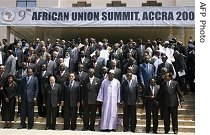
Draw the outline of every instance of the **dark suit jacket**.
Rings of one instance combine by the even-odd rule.
[[[117,59],[115,59],[116,63],[116,67],[120,69],[121,69],[121,61]],[[107,65],[106,66],[107,68],[111,68],[111,63],[112,59],[108,59],[110,60],[107,60]]]
[[[88,77],[88,73],[83,71],[80,76],[78,71],[77,73],[76,71],[75,76],[75,80],[81,83],[83,83]],[[81,84],[80,83],[80,85],[81,85]]]
[[[166,107],[174,107],[179,105],[178,96],[181,103],[182,101],[183,103],[184,99],[178,83],[177,81],[171,80],[170,86],[168,87],[166,86],[166,82],[163,82],[160,86],[160,90],[158,99],[162,101],[161,104]]]
[[[76,71],[78,71],[78,65],[81,64],[83,64],[84,67],[83,69],[86,73],[88,70],[88,65],[90,61],[91,60],[85,57],[84,61],[82,62],[84,63],[82,63],[81,58],[78,59],[76,63],[76,68],[77,66],[76,70],[77,69]]]
[[[69,68],[68,69],[70,73],[72,73],[76,71],[76,66],[75,62],[73,58],[70,58],[69,63]]]
[[[48,83],[49,85],[49,77],[53,75],[49,72],[47,70],[44,75],[43,77],[42,75],[43,71],[41,71],[39,72],[37,78],[38,76],[39,88],[41,91],[43,95],[45,88]]]
[[[154,106],[158,106],[159,104],[157,99],[158,95],[159,89],[156,84],[156,86],[153,87],[155,87],[154,90],[154,98],[151,98],[152,95],[152,91],[150,85],[148,85],[146,86],[145,97],[145,104],[146,108],[152,109]]]
[[[4,71],[0,77],[0,87],[4,85],[7,80],[6,81],[7,75]]]
[[[61,77],[60,69],[59,71],[57,71],[55,75],[56,79],[56,82],[62,86],[64,85],[64,82],[66,82],[68,78],[69,74],[69,72],[65,70],[65,71]]]
[[[186,68],[187,69],[185,60],[182,54],[179,54],[177,58],[176,57],[174,63],[173,61],[173,65],[175,69],[175,70],[177,73],[182,70],[185,70],[186,72]],[[178,73],[177,76],[178,78]]]
[[[99,63],[97,62],[95,69],[94,69],[95,71],[94,75],[99,78],[100,78],[101,72],[101,70],[104,65],[101,63]],[[89,68],[95,68],[93,67],[93,62],[90,62],[88,66],[88,70]]]
[[[57,107],[57,104],[60,104],[60,99],[61,89],[61,85],[56,83],[55,82],[53,90],[50,85],[51,84],[46,85],[43,96],[43,102],[46,106],[47,107]]]
[[[163,64],[165,63],[160,63],[162,64],[158,65],[157,72],[157,76],[160,76],[161,74],[161,69],[164,67],[166,67],[168,71],[169,72],[173,74],[174,74],[173,65],[170,63],[165,62],[167,63]]]
[[[35,64],[35,72],[40,72],[41,71],[41,67],[43,63],[44,63],[46,62],[42,59],[40,59],[36,64],[36,60],[35,62],[36,66]]]
[[[17,59],[17,63],[20,68],[21,66],[21,65],[24,60],[24,55],[22,49],[17,49],[16,55]]]
[[[23,70],[24,69],[19,69],[16,73],[15,77],[15,81],[19,84],[20,83],[21,79],[27,75],[26,71],[27,69],[24,70],[25,74],[25,75],[22,74]]]
[[[69,83],[71,82],[68,81],[64,83],[64,87],[62,91],[61,97],[61,101],[64,101],[64,107],[75,107],[77,106],[77,102],[80,102],[80,86],[79,82],[75,81],[74,82],[72,87],[69,86]]]
[[[97,97],[101,84],[101,80],[98,78],[96,77],[95,76],[91,85],[89,78],[88,78],[84,81],[82,89],[82,93],[81,100],[82,100],[84,104],[96,104],[96,101]]]
[[[31,76],[31,78],[28,84],[27,85],[26,77],[22,78],[20,85],[19,92],[21,96],[21,101],[24,102],[28,101],[29,102],[34,102],[34,98],[37,98],[39,85],[38,86],[38,81],[37,77]]]
[[[126,80],[122,82],[121,89],[121,101],[124,102],[125,105],[136,105],[137,100],[139,96],[139,89],[138,82],[133,80],[132,80],[130,88],[128,82],[127,80]]]

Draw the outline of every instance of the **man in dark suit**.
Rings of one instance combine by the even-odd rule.
[[[144,61],[144,52],[146,48],[145,49],[145,45],[142,44],[142,39],[138,39],[137,42],[136,46],[135,47],[137,51],[138,57],[137,61],[137,65],[142,64]]]
[[[177,81],[172,80],[172,74],[170,73],[166,73],[164,77],[165,82],[164,82],[160,85],[159,98],[157,99],[161,99],[163,106],[163,110],[164,118],[163,116],[164,122],[164,127],[165,133],[168,133],[170,129],[170,117],[171,115],[172,122],[172,126],[174,134],[178,134],[178,107],[180,103],[181,107],[182,107],[184,100],[184,99],[178,83]],[[178,100],[179,97],[179,102]]]
[[[40,59],[40,54],[39,53],[35,53],[34,55],[35,59],[34,63],[35,61],[35,74],[36,74],[42,70],[42,64],[46,61],[42,59]]]
[[[79,54],[79,57],[76,63],[76,67],[77,66],[80,64],[84,65],[83,66],[83,69],[86,73],[88,70],[88,65],[90,61],[90,59],[89,59],[85,56],[85,52],[83,51],[82,50]],[[80,69],[76,70],[77,71]]]
[[[7,74],[5,74],[4,70],[5,72],[5,66],[4,65],[0,65],[0,88],[3,87],[4,83],[5,84],[7,76]],[[2,96],[0,93],[0,106],[2,102]]]
[[[91,61],[88,66],[88,70],[89,68],[93,68],[95,70],[95,74],[94,75],[99,78],[100,78],[101,72],[102,67],[106,65],[102,64],[104,63],[100,61],[98,63],[97,60],[98,59],[94,54],[91,58]]]
[[[162,57],[161,58],[163,63],[159,64],[157,70],[157,76],[160,76],[161,74],[161,69],[164,67],[166,67],[168,72],[173,74],[171,75],[174,75],[174,68],[172,64],[168,62],[167,63],[168,56],[167,58],[166,54],[162,54]]]
[[[66,82],[68,80],[69,72],[64,63],[61,63],[59,66],[59,68],[57,72],[56,70],[55,79],[56,77],[56,82],[61,85],[61,88],[65,87],[64,86],[64,82]],[[57,110],[57,115],[59,118],[59,113],[60,107],[58,107]],[[61,109],[61,115],[63,118],[63,114],[64,110],[63,112],[63,106]]]
[[[132,73],[127,73],[127,80],[125,80],[122,82],[121,89],[121,100],[124,106],[123,111],[123,120],[124,132],[127,132],[129,128],[129,124],[132,132],[135,132],[137,119],[136,114],[136,107],[139,95],[139,86],[137,81],[133,80],[132,79]]]
[[[19,90],[20,95],[21,95],[19,100],[20,100],[22,104],[21,105],[21,123],[19,128],[18,129],[26,128],[26,115],[28,118],[28,129],[32,129],[32,128],[34,124],[34,104],[36,100],[38,93],[38,81],[37,77],[33,76],[33,70],[30,68],[28,68],[27,71],[27,76],[22,79],[20,85]]]
[[[55,77],[53,76],[52,75],[49,79],[49,81],[50,83],[46,85],[43,96],[44,97],[43,100],[43,106],[46,106],[46,128],[45,128],[46,130],[49,129],[55,130],[56,122],[57,107],[60,106],[60,99],[61,89],[61,85],[56,83],[55,82]]]
[[[83,86],[84,81],[88,78],[88,73],[84,71],[84,65],[83,64],[79,64],[78,67],[78,72],[75,73],[75,80],[79,82],[80,82],[80,85],[81,91]],[[79,115],[81,119],[83,116],[83,106],[81,103],[79,109]]]
[[[62,91],[61,98],[61,106],[64,106],[64,130],[68,130],[70,128],[71,130],[75,130],[76,128],[77,110],[77,109],[80,105],[80,86],[79,82],[75,81],[75,75],[74,73],[70,73],[69,76],[69,80],[64,83],[64,87]],[[70,118],[71,120],[71,127],[70,124]]]
[[[94,76],[94,69],[92,68],[91,67],[88,71],[88,78],[84,81],[82,91],[81,100],[82,98],[82,103],[84,107],[84,111],[83,124],[84,124],[83,131],[88,130],[95,131],[94,126],[95,126],[95,122],[97,106],[96,97],[97,99],[98,92],[100,88],[101,84],[101,80],[98,78]],[[90,125],[89,122],[89,118],[90,120]]]
[[[52,74],[45,69],[47,69],[47,65],[46,64],[42,64],[41,69],[37,74],[39,85],[38,95],[37,100],[38,112],[38,116],[41,117],[45,117],[46,115],[46,108],[47,107],[43,106],[43,94],[45,90],[45,87],[48,83],[49,85],[49,78]]]
[[[22,51],[21,46],[19,42],[16,44],[14,55],[15,53],[16,61],[17,59],[16,64],[16,70],[19,70],[21,67],[22,62],[24,61],[24,57],[23,50]]]
[[[184,95],[188,94],[189,92],[187,88],[186,82],[186,70],[187,68],[184,56],[179,51],[175,50],[173,55],[175,59],[176,60],[172,63],[176,72],[176,77],[175,79],[179,84],[181,91],[184,92]],[[185,74],[181,75],[178,73],[185,73]]]
[[[152,78],[150,80],[150,85],[147,85],[146,87],[145,96],[145,100],[146,116],[146,133],[149,133],[150,132],[151,124],[151,116],[152,116],[153,122],[153,133],[156,133],[157,135],[158,121],[158,113],[159,103],[157,99],[157,96],[159,91],[159,87],[156,83],[156,80]],[[152,115],[151,114],[152,112]]]

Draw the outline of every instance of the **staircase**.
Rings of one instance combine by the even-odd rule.
[[[188,133],[195,133],[195,93],[189,93],[189,94],[184,96],[185,101],[183,107],[178,109],[178,122],[179,132]],[[137,109],[137,121],[136,132],[145,133],[146,123],[146,115],[145,110],[139,109]],[[33,128],[36,129],[44,130],[45,126],[46,122],[45,124],[46,119],[41,117],[35,117],[34,120],[35,121],[34,126]],[[20,122],[20,118],[17,114],[17,105],[16,108],[16,114],[15,119],[13,123],[12,128],[16,128],[19,127]],[[63,118],[59,117],[57,119],[57,123],[56,127],[59,131],[60,130],[63,128]],[[159,122],[158,131],[160,133],[164,133],[164,131],[163,120],[160,120],[159,118]],[[83,127],[83,123],[81,118],[78,118],[77,121],[77,130],[81,130]],[[121,120],[121,122],[122,124],[123,110],[121,106],[118,110],[118,115]],[[99,120],[97,117],[95,125],[95,129],[98,130],[99,130]],[[119,124],[117,130],[117,132],[122,132],[123,130],[123,126]],[[0,127],[1,129],[4,125],[4,121],[0,121]],[[35,106],[35,116],[37,116],[37,110],[38,112],[37,106]],[[172,126],[170,131],[171,133],[172,131]]]

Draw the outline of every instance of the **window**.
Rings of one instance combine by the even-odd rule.
[[[17,2],[16,6],[19,7],[36,7],[36,0],[17,0]]]
[[[112,3],[107,3],[107,7],[126,7],[126,3],[121,3],[121,1],[112,1]]]
[[[162,3],[158,3],[157,1],[147,1],[147,3],[142,3],[142,6],[162,6]]]
[[[78,1],[76,4],[72,4],[72,7],[91,7],[91,5],[92,4],[88,3],[81,1],[82,2]]]

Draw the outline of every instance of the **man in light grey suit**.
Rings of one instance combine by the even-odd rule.
[[[56,63],[55,61],[51,60],[51,55],[49,53],[46,55],[46,59],[45,63],[47,66],[47,70],[50,74],[55,75]]]
[[[12,50],[8,50],[8,57],[5,63],[5,74],[8,75],[15,75],[16,73],[16,59],[13,55],[13,51]]]

